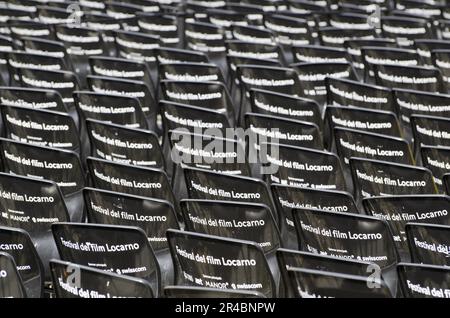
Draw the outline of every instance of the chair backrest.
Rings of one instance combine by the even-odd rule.
[[[114,33],[116,45],[119,57],[136,61],[143,62],[151,63],[155,61],[153,50],[160,46],[160,40],[159,36],[137,32],[128,31],[120,30],[116,30]]]
[[[166,46],[177,46],[180,42],[178,21],[176,16],[160,13],[162,12],[138,12],[136,15],[137,19],[137,23],[141,31],[141,32],[151,34],[159,37],[161,43]],[[152,2],[152,3],[156,4],[156,1]],[[151,3],[147,1],[148,5]]]
[[[298,74],[301,87],[302,97],[313,99],[321,105],[325,105],[327,98],[327,92],[325,79],[328,77],[341,79],[358,80],[358,78],[352,66],[349,62],[323,62],[319,63],[299,63],[291,65]]]
[[[110,161],[88,157],[87,162],[92,182],[96,188],[112,191],[158,199],[167,200],[177,208],[176,200],[166,174],[163,170],[151,168],[145,168],[131,165],[116,163]]]
[[[386,221],[377,218],[348,213],[340,213],[309,209],[293,209],[293,215],[299,240],[299,246],[305,251],[327,255],[359,260],[373,262],[383,269],[388,268],[396,264],[398,260],[398,254],[395,247],[391,231]]]
[[[0,298],[26,298],[27,296],[26,291],[23,285],[21,278],[18,273],[14,259],[10,255],[6,253],[0,252]]]
[[[318,104],[314,101],[309,99],[288,95],[267,90],[261,89],[253,88],[249,90],[250,96],[251,110],[253,113],[269,115],[309,122],[316,124],[319,128],[322,127],[322,120],[321,111]]]
[[[278,217],[266,183],[259,179],[240,176],[236,176],[209,171],[202,169],[183,167],[189,199],[239,201],[252,203],[259,203],[264,204],[270,208],[276,220],[278,221]]]
[[[64,71],[54,71],[42,70],[27,68],[17,68],[19,75],[21,85],[25,87],[41,89],[46,89],[50,88],[59,92],[62,97],[62,99],[68,109],[73,109],[74,105],[74,101],[72,95],[73,91],[79,89],[80,85],[77,77],[74,72]]]
[[[269,115],[264,115],[252,113],[248,113],[244,115],[245,125],[249,132],[259,137],[249,141],[248,150],[255,152],[259,150],[263,141],[288,145],[313,149],[324,150],[322,136],[318,126],[313,123]]]
[[[221,28],[213,24],[204,22],[190,21],[186,19],[184,27],[184,38],[186,47],[193,50],[206,53],[213,54],[218,54],[222,53],[226,51],[225,42],[225,31]]]
[[[361,83],[359,82],[346,79],[328,78],[326,79],[327,93],[327,101],[328,105],[341,106],[352,106],[370,109],[390,111],[396,113],[398,112],[394,100],[391,89],[384,87]]]
[[[23,48],[25,52],[32,53],[43,54],[49,56],[63,59],[65,63],[65,67],[72,70],[72,63],[69,57],[66,49],[63,43],[57,41],[36,37],[32,36],[30,37],[22,37],[21,40],[23,44]]]
[[[39,238],[45,235],[46,232],[50,232],[50,227],[53,222],[65,222],[70,220],[63,198],[62,194],[56,183],[46,180],[41,180],[34,178],[4,173],[0,173],[0,190],[2,194],[0,198],[0,204],[2,211],[2,217],[0,220],[1,225],[25,229],[33,238]]]
[[[86,123],[87,132],[90,140],[91,148],[91,154],[102,159],[109,160],[116,162],[140,166],[159,168],[164,169],[165,163],[161,148],[158,140],[158,136],[153,132],[146,130],[130,128],[119,125],[113,124],[87,118]]]
[[[288,269],[289,276],[294,288],[294,292],[298,298],[384,298],[393,298],[386,284],[381,281],[378,288],[370,288],[367,283],[367,277],[334,273],[322,271],[297,268]]]
[[[324,135],[333,140],[332,134],[335,127],[349,128],[361,130],[368,132],[391,136],[400,138],[403,136],[402,129],[395,114],[392,111],[376,110],[358,107],[336,106],[326,106],[324,119],[325,123],[325,131]],[[329,150],[331,147],[332,141],[326,142]]]
[[[171,158],[174,163],[197,168],[219,172],[226,174],[250,176],[250,169],[245,151],[245,144],[241,141],[237,141],[233,139],[223,138],[220,136],[210,135],[194,134],[181,130],[169,131],[169,137],[172,147]],[[221,134],[221,129],[214,132]]]
[[[54,181],[61,189],[64,196],[72,194],[79,191],[84,187],[85,181],[84,172],[78,154],[72,151],[31,145],[26,143],[16,142],[6,139],[0,139],[0,145],[2,149],[1,155],[5,171],[11,173],[20,175],[36,177]]]
[[[410,126],[410,118],[412,114],[445,117],[450,116],[450,110],[447,106],[450,102],[450,95],[444,94],[439,94],[435,91],[431,92],[409,89],[399,89],[395,88],[393,91],[394,100],[398,108],[399,114],[399,118],[405,125]]]
[[[264,15],[264,26],[274,34],[275,40],[278,44],[279,43],[284,46],[304,45],[311,44],[314,42],[312,30],[307,21],[304,19],[286,16],[280,12],[280,14],[276,14]],[[274,4],[274,2],[269,1],[268,4],[270,6]]]
[[[329,47],[314,45],[298,45],[292,47],[293,59],[294,63],[306,63],[329,62],[351,62],[348,54],[347,50],[341,48]]]
[[[373,78],[375,74],[374,73],[374,65],[390,65],[413,66],[418,66],[422,65],[420,57],[416,50],[395,48],[371,47],[361,47],[362,58],[365,64],[365,74],[367,79]]]
[[[6,137],[16,141],[20,141],[39,146],[45,146],[54,148],[71,150],[80,153],[81,148],[78,130],[72,117],[66,113],[58,112],[51,110],[30,109],[26,107],[8,106],[1,106],[1,112],[6,133]]]
[[[167,80],[190,81],[196,81],[203,82],[207,81],[216,82],[220,82],[225,83],[225,80],[221,71],[219,67],[214,64],[206,63],[197,63],[178,62],[174,63],[159,63],[158,68],[159,80]]]
[[[67,109],[60,94],[56,90],[37,89],[17,87],[8,87],[4,86],[0,88],[0,100],[3,106],[16,106],[34,109],[52,110],[64,113],[67,113]]]
[[[66,66],[65,62],[63,58],[39,53],[33,53],[17,51],[6,53],[10,75],[11,74],[15,74],[10,77],[10,83],[17,83],[20,81],[19,77],[17,73],[17,68],[33,68],[45,70],[69,70]]]
[[[399,275],[399,282],[403,292],[404,297],[411,298],[450,298],[450,272],[449,267],[419,264],[400,263],[397,267],[398,277]]]
[[[291,268],[300,268],[351,275],[366,277],[373,273],[374,269],[378,268],[374,263],[336,257],[317,254],[302,251],[279,248],[276,253],[278,263],[285,288],[286,296],[292,298],[295,294],[292,288],[288,271]]]
[[[0,248],[1,252],[8,253],[14,260],[15,265],[23,283],[28,297],[31,298],[39,298],[43,296],[43,287],[45,278],[43,265],[39,255],[28,233],[24,230],[16,228],[4,227],[0,226]]]
[[[184,218],[186,229],[188,231],[244,240],[256,242],[263,249],[266,254],[272,252],[279,247],[281,243],[278,228],[269,207],[261,204],[235,202],[227,201],[205,200],[182,200],[180,203]]]
[[[334,153],[280,144],[265,144],[271,146],[262,146],[269,151],[264,155],[261,151],[261,156],[266,156],[265,161],[271,164],[275,171],[268,176],[270,183],[275,183],[316,189],[333,190],[347,190],[347,186],[339,159]]]
[[[412,191],[415,194],[437,194],[437,189],[430,171],[425,168],[408,165],[389,163],[391,162],[357,158],[354,157],[350,159],[350,166],[353,182],[355,189],[355,197],[362,198],[385,195],[394,195],[411,194]]]
[[[53,234],[62,260],[103,270],[111,271],[121,275],[126,275],[144,279],[150,283],[154,294],[159,296],[161,285],[160,272],[159,265],[145,233],[141,228],[120,226],[77,223],[54,223],[52,227]]]
[[[334,127],[333,132],[337,151],[344,165],[349,165],[351,157],[355,157],[386,161],[394,163],[413,165],[415,163],[413,155],[408,143],[406,140],[401,138],[388,136],[376,133],[362,131],[358,129],[353,129],[338,127]]]
[[[134,97],[139,99],[144,115],[149,119],[152,124],[150,127],[153,128],[156,120],[157,106],[150,88],[145,82],[133,80],[89,75],[87,78],[88,86],[93,92],[118,95],[128,97]]]
[[[311,208],[346,213],[360,213],[352,196],[348,192],[329,190],[323,190],[301,187],[278,184],[271,184],[271,191],[281,220],[280,225],[280,229],[283,242],[283,246],[287,248],[298,249],[298,241],[296,233],[295,226],[292,215],[292,208]]]
[[[88,223],[97,224],[132,226],[140,227],[144,230],[152,247],[156,251],[162,250],[168,248],[167,239],[165,233],[167,229],[171,228],[178,229],[179,227],[174,206],[168,201],[157,199],[92,188],[86,188],[83,190],[86,207]]]
[[[422,160],[422,165],[430,170],[433,176],[435,182],[441,192],[445,192],[445,188],[443,180],[444,175],[448,172],[447,165],[450,161],[450,147],[438,146],[419,146],[419,154]]]
[[[128,59],[105,56],[96,56],[92,57],[89,57],[89,61],[92,75],[111,77],[140,81],[142,81],[148,84],[150,88],[154,89],[154,84],[150,76],[148,67],[145,63]]]
[[[178,103],[187,104],[204,108],[210,110],[215,110],[225,114],[232,126],[234,126],[235,118],[235,108],[227,89],[222,82],[201,82],[183,81],[161,80],[160,84],[162,91],[162,99]]]
[[[163,47],[154,50],[154,55],[157,63],[176,63],[180,62],[193,63],[209,63],[209,59],[205,53],[189,50],[185,50]]]
[[[143,279],[124,275],[119,275],[115,273],[97,269],[90,267],[73,263],[53,259],[50,263],[53,285],[57,298],[95,298],[99,299],[104,298],[154,298],[154,293],[152,287],[149,282]]]
[[[88,118],[112,123],[134,128],[142,128],[144,129],[148,127],[139,99],[134,97],[122,96],[111,94],[97,93],[89,91],[76,91],[74,94],[75,104],[81,118],[88,119]]]
[[[388,38],[392,38],[396,40],[397,44],[401,47],[411,47],[414,45],[414,41],[418,39],[426,39],[433,38],[431,27],[426,19],[408,17],[392,16],[385,16],[380,19],[382,32],[383,36]]]
[[[293,69],[279,67],[269,66],[251,65],[245,64],[243,65],[237,65],[236,75],[239,82],[244,90],[244,97],[249,99],[249,90],[253,88],[259,89],[263,89],[288,95],[303,96],[303,93],[301,89],[301,84],[296,73]]]
[[[231,127],[227,115],[218,110],[213,110],[200,107],[163,100],[159,102],[161,110],[164,130],[164,138],[168,137],[167,135],[170,130],[175,130],[180,129],[187,130],[193,133],[197,133],[204,134],[209,129],[220,129],[225,137],[226,135],[226,130]]]
[[[413,66],[388,65],[384,64],[382,65],[373,65],[375,80],[378,85],[388,87],[410,89],[428,92],[438,92],[445,93],[444,89],[442,77],[439,69],[433,67]]]
[[[442,225],[436,222],[435,224],[427,224],[420,219],[420,223],[411,222],[405,225],[407,239],[411,256],[411,261],[415,263],[420,263],[445,266],[449,265],[448,255],[449,251],[449,241],[448,236],[450,229],[448,222],[441,222],[444,224]],[[445,214],[447,210],[437,211],[436,213]]]
[[[375,216],[385,220],[389,223],[391,229],[394,236],[394,240],[400,253],[407,259],[409,255],[406,229],[411,222],[417,222],[429,224],[433,224],[450,225],[450,217],[449,213],[450,205],[450,198],[442,195],[397,195],[393,196],[387,196],[366,198],[362,201],[365,212],[369,215]]]
[[[184,231],[168,230],[167,234],[175,269],[175,285],[200,286],[224,289],[243,289],[260,292],[267,297],[276,297],[275,284],[263,251],[256,243]]]

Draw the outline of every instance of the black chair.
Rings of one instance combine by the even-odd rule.
[[[63,59],[65,64],[65,69],[73,70],[73,66],[71,60],[63,43],[54,40],[41,38],[33,36],[28,37],[22,37],[21,42],[23,43],[23,47],[24,51],[30,53],[41,54],[49,56]]]
[[[81,143],[78,134],[78,129],[72,117],[66,113],[47,110],[32,109],[23,107],[9,106],[4,105],[0,110],[2,115],[3,122],[5,129],[5,134],[7,138],[40,146],[46,146],[54,148],[71,150],[81,154]]]
[[[293,63],[307,63],[330,62],[351,62],[349,54],[345,49],[333,47],[329,47],[316,45],[296,45],[292,47]]]
[[[380,282],[375,288],[370,288],[367,283],[367,277],[334,273],[314,270],[296,268],[292,268],[287,270],[297,298],[378,298],[392,298],[392,295],[387,286],[384,282]]]
[[[178,212],[178,205],[167,176],[165,172],[161,169],[147,168],[131,165],[116,163],[110,161],[88,157],[87,163],[90,173],[92,183],[96,188],[129,194],[165,200],[171,203]]]
[[[170,280],[166,282],[162,283],[160,269],[154,253],[149,243],[146,235],[140,228],[108,225],[99,225],[76,223],[56,223],[51,226],[61,259],[64,261],[96,268],[102,270],[112,271],[120,275],[131,276],[144,279],[150,283],[154,296],[160,295],[162,284],[170,284]]]
[[[50,88],[60,93],[67,108],[70,111],[74,109],[73,91],[78,90],[80,86],[78,79],[75,73],[67,71],[51,71],[26,68],[17,68],[19,74],[20,82],[23,87],[42,89],[46,89]]]
[[[80,221],[84,219],[84,206],[81,191],[85,184],[85,175],[79,157],[75,152],[53,148],[30,145],[25,143],[16,142],[6,139],[0,139],[2,161],[4,166],[4,170],[9,173],[54,181],[58,185],[61,190],[71,221]]]
[[[245,151],[245,145],[242,141],[238,141],[226,137],[222,138],[220,134],[222,130],[208,130],[216,133],[220,136],[210,135],[195,134],[184,131],[177,130],[169,131],[169,138],[172,147],[171,158],[175,164],[180,164],[184,166],[193,167],[227,174],[247,176],[251,176],[250,169]],[[183,178],[181,173],[180,178]]]
[[[306,45],[314,43],[313,33],[311,28],[306,20],[299,18],[286,16],[280,12],[279,14],[272,14],[264,15],[264,27],[271,31],[272,31],[276,42],[287,48],[292,47],[298,45]],[[269,1],[269,6],[274,4]]]
[[[430,170],[433,176],[435,182],[441,192],[445,192],[445,188],[443,180],[444,175],[449,172],[447,167],[447,163],[450,162],[450,147],[434,146],[420,146],[420,154],[422,161],[422,165]]]
[[[303,96],[303,93],[301,89],[301,84],[296,73],[293,69],[268,66],[250,65],[237,65],[236,72],[236,77],[239,83],[241,95],[240,98],[239,117],[242,121],[243,114],[247,113],[250,107],[250,100],[249,102],[250,94],[250,89],[255,88],[264,89],[288,95],[299,96]]]
[[[343,170],[338,157],[333,153],[292,146],[281,144],[270,144],[270,146],[264,147],[268,150],[266,154],[260,154],[267,157],[265,161],[274,167],[274,172],[266,176],[269,182],[273,184],[281,184],[315,189],[334,190],[346,191],[348,188],[344,177]]]
[[[323,121],[320,106],[313,100],[271,91],[263,89],[252,88],[249,92],[250,96],[251,112],[256,114],[271,115],[281,117],[288,119],[293,119],[301,121],[310,122],[317,125],[322,132]]]
[[[440,222],[434,222],[434,224],[430,222],[425,222],[422,220],[416,220],[422,223],[416,223],[412,222],[407,224],[405,228],[409,248],[411,255],[411,262],[416,263],[420,263],[434,265],[447,266],[449,265],[448,254],[448,236],[450,228],[447,220]],[[445,210],[434,212],[440,215],[449,213]]]
[[[326,80],[327,94],[327,105],[344,106],[351,106],[377,110],[391,111],[396,114],[398,113],[391,89],[384,87],[366,84],[346,79],[328,78]]]
[[[180,202],[182,212],[183,212],[186,230],[188,231],[237,239],[251,241],[258,243],[266,254],[271,254],[280,246],[281,242],[278,228],[269,207],[262,204],[248,203],[234,201],[204,200],[193,200],[185,199]]]
[[[397,44],[401,47],[411,47],[414,45],[414,41],[418,39],[428,39],[433,38],[432,31],[426,19],[414,18],[409,17],[391,16],[385,16],[380,19],[382,31],[383,36],[387,38],[392,38],[396,40]]]
[[[88,57],[91,56],[102,55],[107,53],[107,49],[103,43],[103,38],[101,34],[98,30],[80,26],[59,24],[55,26],[56,38],[63,43],[65,47],[72,64],[73,69],[81,81],[83,88],[86,84],[85,79],[90,69],[88,61]]]
[[[183,170],[186,182],[188,196],[190,199],[211,200],[240,201],[250,203],[258,203],[263,204],[269,207],[276,221],[280,222],[279,216],[275,208],[266,183],[259,179],[240,176],[236,176],[194,168],[184,167]]]
[[[158,260],[162,276],[170,275],[173,271],[173,267],[172,262],[168,248],[167,239],[165,233],[168,228],[178,229],[179,227],[175,208],[171,202],[164,200],[132,195],[109,191],[90,188],[85,188],[83,192],[87,211],[87,218],[89,223],[97,224],[133,226],[142,228],[146,234]]]
[[[155,35],[159,37],[161,43],[165,46],[171,46],[176,47],[180,46],[180,34],[178,22],[179,22],[176,16],[159,12],[139,12],[136,14],[137,22],[141,32],[150,34]],[[142,2],[146,2],[150,5],[150,1],[140,1]]]
[[[294,297],[295,293],[290,282],[289,269],[294,268],[299,268],[324,271],[324,272],[337,273],[367,277],[371,275],[375,270],[379,269],[379,267],[370,262],[361,261],[323,255],[308,252],[279,248],[276,253],[278,263],[285,290],[284,296],[290,298]]]
[[[237,111],[232,101],[227,89],[223,83],[217,82],[202,82],[182,81],[162,80],[160,83],[162,94],[161,99],[178,103],[186,104],[201,107],[210,110],[215,110],[220,112],[226,114],[231,126],[234,126],[235,120],[235,115]]]
[[[175,284],[182,286],[194,286],[227,289],[242,289],[259,292],[268,297],[276,297],[276,286],[262,249],[256,243],[184,231],[168,230],[167,235],[175,267]]]
[[[64,59],[60,57],[51,56],[43,54],[37,53],[33,53],[17,51],[6,53],[6,58],[8,63],[9,73],[14,75],[10,77],[9,81],[12,86],[19,84],[20,80],[17,68],[34,68],[44,70],[68,70],[65,63]]]
[[[423,64],[420,57],[416,50],[395,48],[372,47],[368,46],[366,47],[362,47],[361,50],[362,59],[365,65],[364,68],[366,81],[369,81],[373,79],[375,75],[374,72],[374,65],[389,65],[412,66],[419,66]]]
[[[291,64],[291,66],[298,74],[299,81],[302,94],[299,96],[302,97],[312,99],[319,103],[319,105],[325,105],[327,98],[327,93],[325,80],[327,77],[340,79],[359,80],[352,65],[348,62],[318,62],[316,63],[301,63]]]
[[[41,298],[44,294],[44,284],[45,276],[42,262],[29,235],[25,230],[14,228],[4,227],[0,227],[0,243],[2,247],[2,252],[8,253],[14,259],[14,263],[25,289],[27,297],[32,298]]]
[[[126,127],[121,125],[113,124],[87,118],[86,123],[87,133],[89,137],[91,148],[91,155],[102,159],[139,166],[150,167],[164,169],[166,165],[157,135],[151,131]]]
[[[0,89],[0,99],[3,105],[24,107],[33,109],[37,109],[55,111],[63,113],[68,113],[67,107],[65,105],[60,94],[56,90],[39,89],[16,87],[2,86]]]
[[[50,265],[52,271],[53,285],[55,290],[56,298],[88,298],[92,299],[111,298],[154,298],[154,293],[152,287],[148,281],[140,278],[122,275],[73,263],[56,260],[51,260]]]
[[[90,90],[96,93],[103,93],[103,94],[137,98],[140,102],[143,114],[142,118],[137,117],[140,122],[145,121],[147,122],[148,128],[154,130],[156,127],[156,116],[158,112],[157,105],[150,87],[145,82],[132,80],[119,79],[108,77],[104,77],[89,75],[87,77],[88,86]],[[124,111],[124,113],[130,114],[132,110]],[[117,113],[114,115],[122,115]]]
[[[339,127],[335,127],[332,133],[334,136],[337,152],[342,161],[343,164],[348,165],[351,157],[356,157],[376,160],[387,161],[392,163],[407,164],[411,165],[415,164],[414,158],[408,143],[405,139],[369,132],[362,131],[358,129],[352,129]]]
[[[395,271],[392,270],[399,260],[399,256],[396,249],[392,233],[387,222],[378,218],[348,213],[341,213],[312,209],[302,209],[293,209],[293,216],[296,229],[301,250],[319,254],[372,262],[380,267],[383,275],[389,284],[389,288],[396,295],[396,281]]]
[[[281,219],[280,228],[283,242],[283,246],[287,248],[298,249],[298,241],[292,214],[292,208],[311,208],[344,213],[354,213],[358,215],[359,211],[353,198],[349,193],[343,191],[323,190],[301,187],[278,184],[272,184],[271,189],[272,195],[274,199],[276,207]]]
[[[406,230],[410,222],[435,223],[435,224],[450,225],[450,218],[447,211],[450,207],[450,198],[442,195],[397,195],[393,196],[388,196],[365,198],[362,202],[365,212],[370,215],[386,220],[389,224],[393,234],[396,245],[401,257],[405,261],[410,261],[410,254],[408,250],[408,246]]]
[[[148,128],[140,101],[135,97],[124,96],[108,93],[97,93],[89,91],[75,91],[73,95],[74,95],[75,104],[81,119],[81,131],[85,130],[85,119],[92,119],[133,128],[140,128],[144,129]],[[120,81],[116,83],[120,86]]]
[[[335,127],[350,128],[378,134],[386,135],[399,138],[403,138],[403,131],[396,116],[393,112],[380,110],[376,110],[358,107],[336,106],[327,106],[325,110],[324,121],[324,142],[329,150],[333,148],[333,132]]]
[[[397,268],[400,284],[402,288],[404,296],[408,298],[450,298],[449,288],[450,290],[450,271],[448,267],[440,266],[415,264],[399,263]]]
[[[433,93],[437,92],[444,93],[446,92],[443,83],[442,75],[439,69],[433,67],[415,66],[408,66],[392,65],[380,64],[378,65],[374,64],[373,67],[376,84],[387,87],[416,90]]]
[[[382,161],[352,157],[350,160],[350,166],[354,187],[354,194],[355,198],[361,199],[374,196],[411,194],[412,191],[415,194],[437,194],[438,190],[434,182],[431,172],[427,169],[410,165],[398,164]]]
[[[320,150],[324,150],[321,132],[318,126],[312,123],[270,115],[265,115],[252,113],[248,113],[244,115],[245,126],[253,135],[249,141],[248,150],[249,155],[253,152],[259,153],[259,150],[263,142],[278,143],[293,146]]]
[[[147,65],[143,62],[141,62],[124,58],[111,57],[107,56],[95,56],[93,57],[89,57],[89,62],[92,75],[110,77],[133,80],[145,82],[153,92],[155,85],[150,76],[150,71]]]
[[[57,255],[57,250],[52,238],[50,226],[55,222],[66,222],[70,220],[61,192],[57,185],[53,182],[2,173],[0,173],[0,190],[5,194],[0,200],[0,205],[2,209],[2,214],[1,225],[11,227],[23,229],[30,235],[43,262],[48,279],[49,278],[48,261]]]
[[[27,296],[26,291],[21,278],[16,268],[16,265],[13,258],[7,253],[0,252],[0,270],[2,273],[2,283],[0,287],[0,297],[5,298],[26,298]]]

